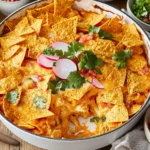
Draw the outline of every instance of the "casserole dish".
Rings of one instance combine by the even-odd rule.
[[[148,97],[145,103],[142,107],[129,121],[125,123],[120,127],[114,130],[101,135],[89,138],[79,139],[74,140],[54,139],[40,136],[33,134],[30,133],[24,130],[17,127],[9,121],[1,114],[0,118],[3,123],[15,134],[19,137],[28,142],[36,146],[47,149],[53,149],[57,150],[61,149],[75,149],[84,150],[97,149],[105,146],[112,143],[114,141],[121,136],[130,130],[138,121],[145,111],[149,104],[148,101]],[[124,18],[125,23],[133,23],[134,21],[125,14],[118,10],[106,5],[106,4],[91,1],[89,2],[90,6],[95,5],[97,5],[97,10],[92,7],[90,8],[95,10],[93,11],[98,11],[98,8],[104,9],[106,14],[110,17],[117,15]],[[4,25],[4,21],[10,19],[14,18],[14,19],[19,17],[25,15],[26,11],[26,9],[28,9],[41,6],[45,3],[50,3],[46,1],[43,2],[37,1],[24,6],[13,14],[9,16],[1,23],[0,32],[2,33]],[[146,53],[149,59],[150,55],[149,54],[150,42],[145,32],[135,23],[142,36],[143,40],[145,44]],[[150,61],[150,59],[147,60]]]

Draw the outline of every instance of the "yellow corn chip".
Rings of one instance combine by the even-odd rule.
[[[93,49],[93,51],[96,55],[100,56],[99,55],[101,56],[112,57],[116,50],[114,43],[110,40],[99,39],[98,37],[97,41],[97,45],[95,49]]]
[[[119,19],[116,17],[112,18],[111,20],[109,20],[101,26],[101,29],[107,31],[109,33],[121,33],[122,31],[122,26],[119,22]]]
[[[19,51],[10,59],[6,61],[6,65],[9,66],[13,66],[17,68],[21,67],[21,66],[26,54],[26,47],[21,47],[20,50],[21,51]]]
[[[142,105],[137,104],[134,104],[128,111],[129,112],[129,116],[131,116],[138,112],[140,110],[141,106]]]
[[[7,49],[2,50],[1,53],[2,60],[4,60],[4,61],[9,59],[10,58],[19,50],[20,46],[19,45],[15,45]]]
[[[135,94],[139,92],[144,92],[150,88],[150,80],[146,77],[148,76],[140,75],[136,74],[132,72],[128,72],[127,77],[127,83],[128,93],[131,94]]]
[[[43,37],[38,37],[36,45],[32,45],[34,46],[32,48],[31,46],[28,52],[28,57],[33,59],[37,59],[37,58],[43,51],[43,50],[49,46],[49,43],[47,39]]]
[[[125,46],[129,47],[140,46],[144,44],[144,42],[138,38],[133,34],[128,32],[126,32],[122,40],[122,42]]]
[[[106,115],[106,122],[124,122],[128,120],[129,119],[128,114],[128,112],[125,106],[123,105],[115,105]]]
[[[65,14],[66,10],[72,7],[74,0],[62,0],[64,1],[60,0],[54,0],[54,15],[57,16],[63,16]]]
[[[64,96],[75,99],[76,100],[80,100],[85,94],[86,93],[91,89],[91,85],[89,84],[84,84],[83,87],[82,87],[79,89],[73,89],[69,90],[71,89],[66,90],[63,92],[62,93]]]
[[[13,31],[12,35],[8,35],[1,37],[0,38],[0,43],[3,49],[6,49],[12,46],[21,42],[25,40],[25,38],[21,37],[18,36],[14,34],[14,33]]]
[[[28,11],[27,14],[28,19],[32,29],[34,29],[34,30],[38,35],[40,31],[41,29],[43,19],[42,21],[42,19],[38,19],[33,17],[31,11]]]
[[[136,71],[141,71],[146,65],[147,67],[147,60],[142,56],[137,54],[134,54],[133,56],[132,54],[132,58],[128,60],[128,65],[127,65],[129,69],[133,71],[133,72]]]
[[[72,17],[74,18],[70,18],[60,22],[54,25],[52,29],[52,33],[54,33],[54,38],[56,38],[60,40],[63,40],[70,43],[70,42],[74,41],[77,28],[77,24],[78,18],[76,17]]]
[[[118,105],[123,105],[123,95],[122,91],[120,87],[117,87],[113,89],[108,91],[105,91],[104,96],[104,98],[100,101],[104,102]]]
[[[33,33],[34,31],[30,26],[28,20],[28,18],[27,17],[23,17],[19,23],[15,26],[15,30],[16,34],[21,36],[22,35]]]

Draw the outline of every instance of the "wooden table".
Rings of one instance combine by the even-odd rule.
[[[3,143],[1,141],[0,144],[0,150],[44,150],[39,148],[38,148],[27,143],[17,137],[8,130],[2,123],[1,121],[0,123],[0,132],[4,133],[5,134],[18,140],[19,142],[20,140],[21,145],[18,147],[11,146]],[[113,5],[113,6],[121,9],[122,8],[126,8],[126,0],[116,0],[112,2],[110,2],[107,4]],[[2,21],[5,17],[5,16],[0,13],[0,21]],[[99,150],[110,150],[110,146],[106,147]]]

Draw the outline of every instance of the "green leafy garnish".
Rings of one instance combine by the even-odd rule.
[[[79,72],[75,71],[73,73],[72,71],[68,77],[68,86],[71,88],[80,88],[85,82],[85,78],[81,76]]]
[[[13,104],[17,103],[19,99],[19,95],[18,91],[10,91],[12,92],[8,92],[6,95],[6,99],[12,104]]]
[[[51,55],[54,56],[55,55],[63,57],[64,55],[64,54],[62,50],[56,50],[51,47],[47,47],[49,48],[44,49],[43,54],[47,55]]]
[[[73,59],[79,56],[82,52],[81,50],[84,46],[84,45],[78,42],[74,42],[70,44],[68,48],[68,50],[69,51],[65,52],[64,57],[66,57],[72,59]]]
[[[101,117],[94,117],[90,119],[90,122],[95,122],[104,121],[102,122],[106,121],[106,117],[104,115],[103,117],[99,118]]]
[[[124,68],[128,65],[127,64],[128,59],[130,59],[132,55],[133,51],[131,50],[123,50],[125,51],[115,52],[115,53],[113,57],[112,58],[112,59],[117,61],[115,66],[119,69]]]
[[[98,73],[101,74],[101,72],[98,67],[99,66],[103,66],[104,64],[102,59],[96,57],[96,55],[91,51],[87,51],[83,52],[83,55],[80,59],[79,63],[78,64],[79,70],[83,69],[84,68],[90,70],[94,70]]]
[[[88,31],[89,33],[89,35],[94,35],[92,34],[97,33],[98,34],[100,38],[105,39],[112,39],[113,38],[112,34],[109,33],[103,30],[98,27],[94,26],[90,26]]]
[[[94,33],[98,33],[100,30],[100,28],[95,26],[90,26],[88,32],[90,33],[88,34],[92,36]]]
[[[46,104],[47,100],[41,96],[37,96],[37,95],[33,98],[33,102],[36,108],[41,109],[45,109],[46,108]]]
[[[112,39],[113,38],[112,34],[110,34],[107,32],[101,29],[98,33],[99,37],[103,39]]]
[[[56,66],[56,62],[55,63],[54,61],[53,66]]]

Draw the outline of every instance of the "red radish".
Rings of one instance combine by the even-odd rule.
[[[56,50],[62,50],[63,52],[67,52],[68,50],[68,46],[70,45],[64,42],[55,42],[51,45],[53,49],[54,48]]]
[[[92,85],[97,88],[101,89],[104,88],[104,84],[103,86],[96,78],[93,78],[92,81]]]
[[[77,67],[75,63],[71,60],[66,58],[61,58],[63,59],[60,59],[57,61],[55,66],[53,66],[53,71],[57,77],[61,78],[62,79],[67,79],[67,78],[71,72],[76,71],[77,71]]]
[[[44,55],[47,59],[51,60],[56,61],[59,59],[59,56],[53,56],[49,55],[51,56],[45,55]]]
[[[42,54],[38,56],[40,57],[37,58],[37,63],[40,64],[38,65],[44,68],[49,68],[49,69],[53,67],[53,64],[57,61],[50,60],[45,57],[46,56]]]

